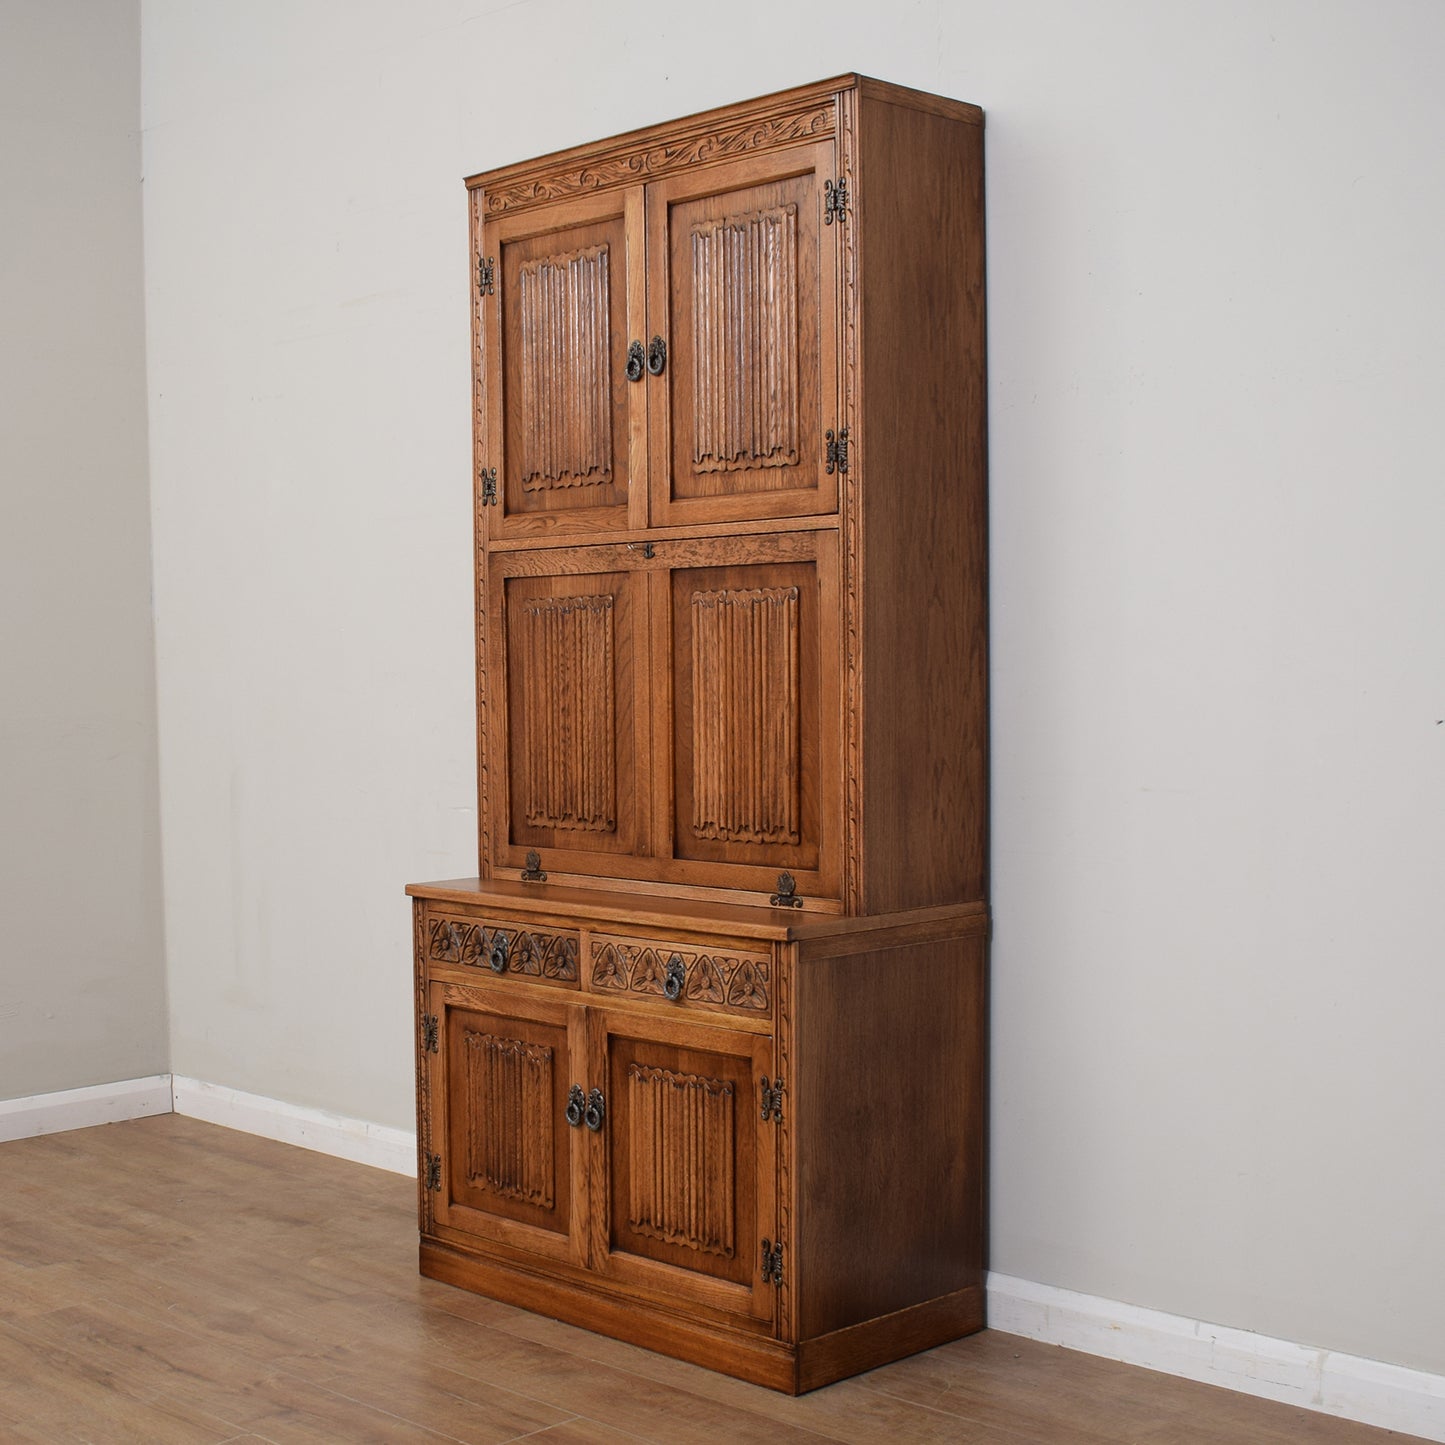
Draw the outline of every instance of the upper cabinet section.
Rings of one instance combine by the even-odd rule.
[[[473,319],[478,517],[486,539],[538,542],[604,532],[828,514],[838,506],[836,449],[830,465],[829,440],[841,429],[838,336],[840,223],[836,95],[820,86],[736,110],[731,125],[699,117],[665,139],[651,131],[472,179]]]

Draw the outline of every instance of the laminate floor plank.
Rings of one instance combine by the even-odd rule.
[[[417,1271],[414,1181],[174,1115],[0,1144],[0,1445],[172,1445],[350,1445],[450,1441],[484,1445],[521,1440],[547,1445],[808,1445],[960,1445],[1378,1445],[1404,1436],[988,1331],[801,1397],[797,1400],[425,1279]]]

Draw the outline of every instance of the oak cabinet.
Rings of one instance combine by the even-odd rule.
[[[476,176],[471,180],[478,748],[478,877],[414,886],[421,1262],[424,1273],[781,1389],[804,1391],[983,1325],[987,879],[987,631],[982,114],[973,106],[848,75]]]

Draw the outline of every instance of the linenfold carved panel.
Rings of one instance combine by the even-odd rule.
[[[604,243],[575,252],[523,262],[519,269],[521,416],[519,475],[524,492],[607,483],[612,477],[612,409],[610,375],[610,295],[609,248]]]
[[[798,375],[797,206],[791,205],[697,222],[690,232],[693,288],[693,466],[699,472],[796,465],[798,458]]]
[[[731,1259],[735,1252],[734,1087],[728,1081],[632,1063],[627,1073],[630,1168],[629,1224],[635,1232],[664,1242]]]
[[[470,1186],[545,1209],[553,1206],[553,1051],[547,1046],[470,1031],[463,1035],[466,1078],[467,1176]]]
[[[521,753],[522,808],[529,826],[604,833],[616,829],[616,800],[613,595],[605,594],[529,600],[522,605],[518,630],[519,654],[513,664],[521,669],[522,711],[513,722],[513,744]]]
[[[800,840],[800,675],[799,588],[785,587],[695,593],[692,598],[693,832],[700,838],[757,843],[797,844]]]

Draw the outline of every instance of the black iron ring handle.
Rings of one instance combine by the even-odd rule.
[[[651,340],[647,352],[647,371],[653,376],[660,376],[665,368],[667,353],[666,341],[659,335],[655,335]]]
[[[605,1101],[600,1089],[595,1088],[590,1091],[584,1113],[584,1117],[587,1128],[596,1134],[601,1131],[605,1117]]]
[[[569,1126],[576,1128],[582,1124],[585,1111],[584,1095],[581,1086],[573,1083],[569,1091],[567,1104],[565,1110],[565,1118]]]
[[[494,935],[494,939],[489,954],[489,966],[493,972],[500,974],[506,971],[509,952],[509,940],[507,935],[501,931]]]
[[[642,378],[644,370],[644,349],[640,340],[633,340],[628,348],[626,366],[626,376],[629,381],[636,382]]]
[[[685,966],[680,955],[675,953],[669,958],[666,968],[663,992],[669,1000],[677,1000],[682,994],[686,978]]]

